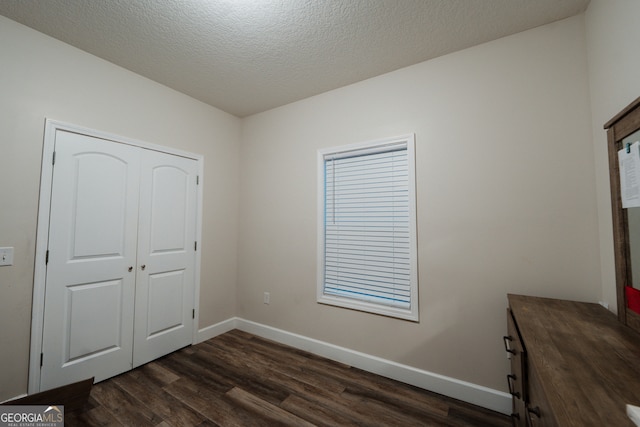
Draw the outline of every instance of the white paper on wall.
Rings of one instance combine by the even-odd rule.
[[[623,208],[640,207],[640,140],[630,145],[629,150],[625,147],[618,151],[619,168],[620,172],[621,196]]]

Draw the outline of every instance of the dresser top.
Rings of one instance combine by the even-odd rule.
[[[508,299],[526,350],[529,364],[537,374],[549,404],[560,426],[634,426],[626,414],[626,404],[640,406],[640,335],[619,322],[613,314],[598,304],[516,295],[509,294]]]

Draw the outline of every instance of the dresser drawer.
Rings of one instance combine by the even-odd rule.
[[[511,416],[513,423],[513,427],[529,427],[527,415],[527,407],[525,402],[519,398],[513,397],[512,400],[512,411]]]
[[[505,348],[511,363],[511,371],[507,378],[509,390],[512,396],[525,402],[528,401],[526,382],[526,352],[514,318],[510,309],[507,309],[507,335],[503,337]]]
[[[526,353],[514,318],[510,309],[507,309],[507,335],[503,337],[505,348],[510,360],[511,370],[507,377],[508,387],[509,391],[512,396],[512,417],[515,427],[527,427],[528,423],[526,405],[526,389]]]

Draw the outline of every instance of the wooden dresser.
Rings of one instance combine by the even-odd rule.
[[[640,406],[640,335],[619,322],[614,314],[597,304],[515,295],[509,295],[507,313],[508,335],[503,338],[511,360],[511,372],[508,376],[509,389],[513,397],[513,415],[516,426],[574,426],[578,427],[595,426],[636,426],[626,415],[626,404]]]

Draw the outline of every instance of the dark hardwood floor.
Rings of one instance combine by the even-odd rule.
[[[66,415],[66,426],[77,426],[309,426],[511,426],[509,417],[335,362],[240,331],[234,330],[200,344],[186,348],[126,373],[94,385],[87,403],[81,412]]]

